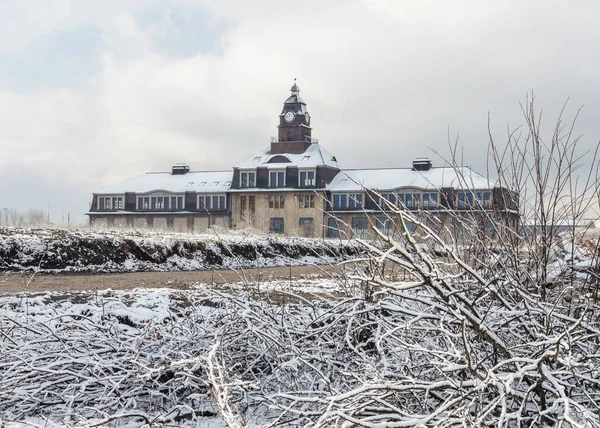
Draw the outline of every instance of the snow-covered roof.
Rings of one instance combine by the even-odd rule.
[[[330,153],[322,146],[316,143],[312,143],[304,153],[296,154],[282,153],[284,154],[271,154],[270,147],[263,149],[261,152],[257,153],[238,165],[235,166],[241,170],[254,169],[259,166],[266,167],[269,169],[282,169],[288,166],[296,166],[299,168],[313,168],[322,165],[338,168],[338,163],[334,156]],[[280,156],[287,158],[291,162],[275,163],[269,163],[270,160]]]
[[[467,167],[435,167],[425,171],[416,171],[411,168],[365,169],[353,169],[340,171],[329,185],[327,189],[333,192],[360,191],[363,187],[380,191],[404,188],[437,189],[445,187],[482,189],[494,187],[495,182]]]
[[[192,192],[205,193],[225,193],[231,186],[233,171],[209,171],[207,172],[191,172],[184,174],[173,174],[169,172],[148,173],[125,181],[121,183],[102,189],[94,194],[98,195],[117,194],[122,194],[126,192],[145,193],[156,191],[162,191],[174,193]]]

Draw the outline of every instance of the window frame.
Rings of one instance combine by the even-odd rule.
[[[277,169],[275,170],[269,170],[269,187],[272,188],[277,188],[286,187],[286,170],[284,169],[281,170]]]
[[[364,207],[364,193],[337,193],[332,195],[333,201],[333,209],[352,209],[350,210],[363,209]]]
[[[124,210],[124,195],[104,195],[102,196],[98,196],[98,200],[97,205],[99,211],[109,211]]]
[[[268,196],[268,205],[269,209],[285,209],[285,195],[275,194],[271,194],[269,195]]]
[[[206,211],[227,210],[227,203],[226,194],[197,194],[196,208],[202,211]]]
[[[299,181],[299,187],[304,188],[316,187],[316,169],[303,169],[299,171],[298,179]],[[312,178],[309,177],[312,175]]]
[[[272,217],[270,218],[269,219],[269,233],[282,234],[286,233],[285,232],[285,221],[283,217]]]
[[[256,170],[250,170],[246,171],[240,171],[240,188],[255,188],[256,186]]]
[[[165,192],[154,192],[147,194],[136,194],[136,211],[176,211],[185,209],[185,199],[183,194],[173,194]]]
[[[298,205],[299,209],[308,209],[315,208],[315,201],[316,199],[314,194],[299,194],[298,197]]]

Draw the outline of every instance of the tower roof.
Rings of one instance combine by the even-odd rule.
[[[294,84],[292,86],[290,90],[293,96],[294,95],[298,95],[298,94],[300,91],[300,89],[296,82],[296,79],[294,79]]]

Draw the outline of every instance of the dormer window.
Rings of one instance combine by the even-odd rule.
[[[98,210],[123,210],[123,197],[119,196],[112,196],[110,197],[99,197],[98,202]]]
[[[316,172],[313,169],[308,171],[300,171],[299,178],[299,186],[302,187],[311,187],[315,186],[316,179],[315,181]]]
[[[240,187],[242,188],[246,188],[255,187],[256,183],[256,173],[254,172],[241,172],[240,175]]]
[[[285,187],[285,171],[271,171],[269,174],[269,187]]]

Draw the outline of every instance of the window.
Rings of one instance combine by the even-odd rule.
[[[253,223],[254,222],[255,206],[255,196],[251,196],[242,195],[240,198],[240,213],[241,221]]]
[[[426,208],[436,207],[438,204],[438,194],[436,193],[424,193],[423,196],[423,207]]]
[[[289,141],[293,141],[293,132],[288,132],[287,135],[287,140]]]
[[[314,208],[315,206],[315,195],[311,194],[307,194],[305,195],[298,195],[299,208]]]
[[[483,207],[486,208],[490,208],[491,204],[490,205],[491,200],[491,196],[490,192],[485,192],[483,195]]]
[[[273,156],[268,162],[269,163],[291,163],[290,159],[288,157],[281,155],[275,155],[277,156]]]
[[[310,187],[315,186],[315,171],[300,171],[300,179],[299,186],[302,187]]]
[[[326,236],[329,238],[338,238],[339,236],[339,228],[338,219],[336,218],[330,217],[328,219]]]
[[[473,207],[474,205],[474,196],[473,192],[468,191],[466,192],[458,192],[457,199],[458,197],[458,208],[464,208]]]
[[[363,194],[339,194],[339,195],[333,195],[334,209],[355,208],[361,208],[363,203]]]
[[[362,206],[362,199],[363,195],[361,194],[350,194],[349,196],[348,194],[349,207],[352,208],[361,208]]]
[[[383,193],[385,194],[381,194],[381,198],[379,202],[379,204],[380,208],[385,210],[390,209],[389,204],[393,206],[397,205],[396,204],[396,195],[393,193]]]
[[[255,183],[256,173],[254,172],[242,172],[240,173],[241,181],[241,186],[242,188],[255,187]]]
[[[198,201],[197,208],[200,210],[221,210],[226,209],[226,199],[224,195],[202,195],[198,197]]]
[[[271,171],[269,174],[269,186],[272,187],[285,187],[285,171]]]
[[[270,218],[269,231],[271,233],[283,234],[284,232],[284,219],[282,218]]]
[[[284,207],[284,195],[270,195],[269,198],[269,208],[276,209],[283,209]]]
[[[241,196],[240,197],[240,214],[242,217],[245,213],[247,209],[247,197],[243,195]]]
[[[182,209],[184,200],[183,201],[183,196],[166,196],[159,194],[152,195],[146,196],[141,196],[137,197],[137,210],[160,210],[162,211],[172,209]],[[117,206],[121,206],[121,202],[117,200]]]
[[[116,209],[123,210],[123,197],[98,197],[98,209],[101,210],[118,210]]]
[[[314,219],[312,218],[300,218],[299,221],[299,225],[302,236],[307,237],[312,237],[314,234]]]
[[[405,195],[403,194],[398,194],[397,197],[398,205],[400,208],[404,208],[406,207],[405,202]]]
[[[355,237],[366,239],[368,236],[368,222],[366,217],[352,217],[352,230]]]

